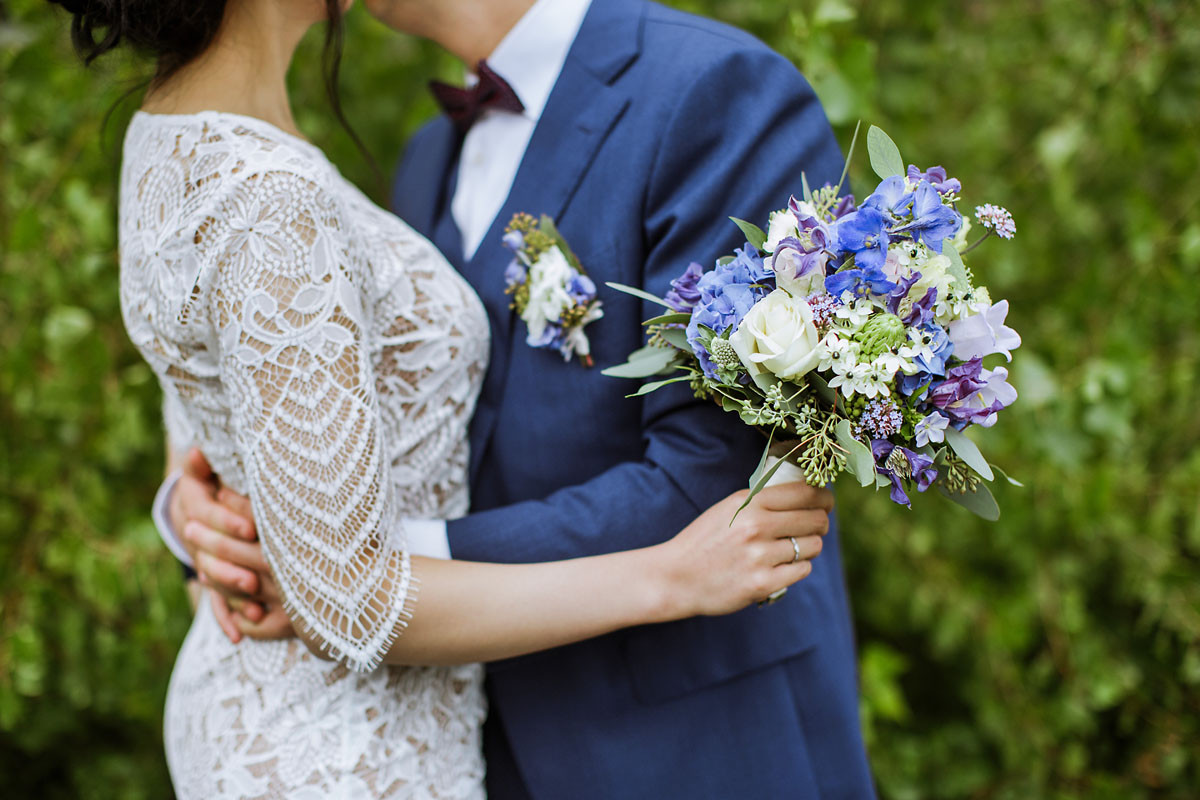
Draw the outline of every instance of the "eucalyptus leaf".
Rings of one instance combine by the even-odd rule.
[[[876,476],[874,460],[870,450],[853,436],[848,419],[841,419],[835,427],[835,435],[840,445],[847,450],[847,466],[858,480],[861,486],[866,487],[874,485]]]
[[[668,308],[674,313],[674,309],[663,299],[655,296],[641,289],[614,282],[606,282],[606,285],[610,288]]]
[[[680,328],[666,328],[657,333],[664,340],[675,347],[688,352],[692,352],[691,346],[687,340],[686,331]]]
[[[654,317],[647,320],[642,323],[643,326],[660,325],[687,324],[691,318],[691,314],[684,312],[673,312]]]
[[[773,444],[773,440],[777,429],[773,427],[770,432],[759,461],[749,480],[749,486],[752,490],[765,471],[771,448]]]
[[[955,280],[955,287],[960,291],[964,291],[971,285],[965,265],[959,253],[952,240],[948,238],[943,241],[943,254],[947,257],[950,263],[948,270],[950,274]]]
[[[1000,516],[1000,510],[991,492],[986,484],[980,483],[974,492],[960,493],[951,492],[939,485],[938,489],[944,496],[982,518],[989,521],[997,521]]]
[[[868,153],[873,170],[882,179],[905,174],[904,164],[897,146],[887,134],[876,126],[872,125],[868,131],[867,139]]]
[[[730,220],[735,223],[745,236],[747,241],[758,250],[762,250],[767,238],[765,233],[757,225],[735,217],[730,217]]]
[[[654,347],[648,352],[623,364],[603,370],[602,374],[609,377],[628,378],[643,378],[662,373],[675,362],[678,351],[672,348]]]
[[[988,463],[979,450],[976,444],[963,433],[949,426],[944,432],[946,444],[969,466],[985,479],[989,481],[994,480],[994,475]]]
[[[757,480],[752,479],[749,493],[743,503],[738,509],[730,523],[731,525],[741,511],[745,509],[757,494],[763,490],[779,468],[804,446],[803,443],[799,443],[773,464],[770,468],[763,472],[756,470]],[[765,465],[765,460],[760,466]]]
[[[626,395],[626,398],[632,398],[645,395],[665,386],[676,383],[690,380],[690,376],[683,376],[647,383],[641,386],[638,391],[632,394]]]
[[[1024,489],[1025,485],[1021,482],[1007,474],[1004,470],[994,465],[991,465],[992,469],[1013,486]]]
[[[827,381],[814,371],[806,375],[806,380],[815,390],[820,399],[830,404],[836,403],[836,396],[834,390],[830,388]]]

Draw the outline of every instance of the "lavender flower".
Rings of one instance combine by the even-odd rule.
[[[941,165],[928,168],[925,172],[921,172],[915,165],[908,165],[907,176],[910,181],[915,184],[923,180],[928,182],[942,195],[961,192],[962,186],[960,180],[953,178],[948,178],[946,171]]]
[[[666,302],[676,311],[684,313],[689,313],[700,299],[700,293],[697,286],[704,272],[703,266],[696,262],[691,262],[683,274],[671,281],[672,288],[665,297]]]
[[[880,398],[868,402],[859,420],[860,427],[870,433],[873,438],[885,439],[899,430],[903,423],[903,417],[899,408],[894,401],[886,398]]]
[[[1007,239],[1015,238],[1015,222],[1010,212],[1004,208],[990,203],[976,207],[976,216],[984,228],[993,231],[1002,238]]]
[[[871,450],[876,462],[876,472],[889,480],[892,485],[890,497],[894,503],[911,507],[911,501],[903,486],[902,479],[911,479],[916,481],[918,492],[924,492],[936,481],[938,474],[932,458],[903,447],[897,446],[884,439],[872,439]]]
[[[923,180],[914,192],[912,204],[912,221],[893,233],[910,232],[916,241],[922,242],[936,253],[942,253],[942,246],[944,239],[954,236],[961,226],[961,216],[952,208],[943,204],[941,197],[931,184]]]
[[[756,302],[768,294],[771,275],[765,270],[761,257],[756,249],[748,244],[730,262],[718,265],[714,270],[703,273],[696,286],[699,296],[687,328],[687,338],[707,376],[716,378],[716,368],[702,343],[700,326],[704,326],[719,334],[737,325]]]

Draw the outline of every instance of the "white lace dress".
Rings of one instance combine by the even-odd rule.
[[[488,356],[488,326],[480,300],[428,241],[371,202],[339,174],[317,148],[262,121],[228,114],[136,115],[126,135],[120,200],[121,301],[128,333],[158,376],[179,430],[201,447],[225,483],[252,499],[260,540],[296,625],[337,660],[318,660],[298,641],[229,643],[203,602],[173,671],[165,713],[166,753],[180,798],[475,798],[483,796],[480,730],[485,711],[481,667],[404,668],[379,665],[410,613],[420,613],[400,518],[452,518],[467,512],[467,430]]]

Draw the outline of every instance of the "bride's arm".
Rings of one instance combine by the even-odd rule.
[[[364,671],[383,663],[446,663],[496,659],[561,645],[626,626],[736,610],[802,578],[811,568],[805,560],[794,564],[791,536],[801,536],[801,558],[817,554],[828,515],[810,506],[831,504],[826,493],[797,484],[765,492],[730,526],[739,495],[715,506],[671,542],[630,552],[543,564],[498,565],[429,560],[419,561],[420,603],[390,475],[361,291],[362,269],[336,199],[300,176],[284,172],[249,175],[201,228],[205,259],[212,263],[205,308],[217,339],[219,377],[230,411],[233,443],[267,558],[295,630],[312,650]]]

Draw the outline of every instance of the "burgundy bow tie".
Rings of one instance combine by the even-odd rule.
[[[510,85],[490,68],[485,61],[480,61],[476,69],[478,81],[472,88],[459,88],[437,81],[430,81],[430,91],[461,134],[465,134],[485,110],[492,109],[520,113],[524,110],[524,106]]]

